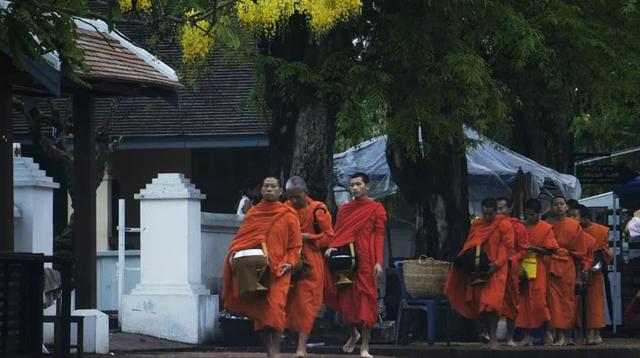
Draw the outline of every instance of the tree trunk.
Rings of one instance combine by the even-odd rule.
[[[449,154],[434,155],[429,158],[410,159],[401,148],[394,146],[389,150],[388,159],[394,180],[404,196],[416,209],[416,221],[415,256],[425,254],[431,257],[442,258],[452,258],[457,254],[466,239],[470,223],[468,207],[468,183],[466,157],[452,146],[440,152]]]
[[[299,99],[299,115],[296,122],[295,135],[291,164],[290,175],[299,175],[306,180],[311,197],[325,202],[331,211],[335,211],[335,201],[333,193],[333,151],[335,135],[335,113],[329,109],[329,105],[323,100],[319,100],[313,96],[305,96]]]
[[[317,84],[311,84],[292,78],[286,87],[294,93],[290,98],[281,95],[282,88],[278,87],[274,73],[277,68],[265,67],[265,89],[266,101],[271,111],[269,160],[270,174],[285,179],[291,175],[300,175],[306,180],[312,197],[325,202],[331,211],[335,212],[335,199],[333,193],[333,153],[336,127],[336,105],[320,89]],[[261,44],[262,55],[271,56],[291,62],[300,62],[314,70],[319,69],[329,55],[350,49],[352,38],[339,31],[334,31],[316,44],[310,40],[305,16],[293,16],[288,24],[290,30],[281,38],[275,41],[266,41]]]

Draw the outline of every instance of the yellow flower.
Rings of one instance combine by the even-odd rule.
[[[203,19],[198,21],[194,24],[189,20],[186,21],[182,28],[181,35],[181,46],[183,54],[183,58],[184,62],[191,62],[198,59],[204,59],[209,53],[213,47],[214,39],[212,32],[210,30],[210,25],[209,21]],[[193,9],[184,14],[188,19],[198,14],[197,10]]]
[[[295,13],[305,15],[312,31],[315,35],[320,35],[328,31],[338,23],[346,21],[355,16],[359,15],[362,7],[362,0],[239,0],[236,4],[236,11],[240,21],[255,31],[274,38],[278,26],[285,23]]]
[[[152,6],[151,0],[137,0],[136,6],[137,10],[148,12],[151,10]],[[119,0],[119,3],[122,14],[131,11],[132,9],[133,3],[132,5],[132,0]]]

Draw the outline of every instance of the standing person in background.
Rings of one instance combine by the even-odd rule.
[[[515,238],[514,247],[509,254],[508,274],[507,279],[502,307],[500,315],[506,317],[507,321],[507,346],[517,346],[513,339],[515,328],[515,322],[518,315],[519,307],[520,285],[520,270],[523,260],[526,256],[529,243],[527,231],[519,218],[512,217],[513,204],[511,199],[504,197],[496,198],[498,214],[504,216],[510,221],[513,226]]]
[[[298,333],[298,346],[294,357],[299,358],[307,356],[306,345],[317,315],[323,302],[323,294],[325,267],[322,250],[328,247],[334,236],[331,216],[325,204],[309,198],[307,185],[303,178],[296,176],[292,176],[285,185],[286,193],[288,200],[285,204],[295,210],[299,218],[303,244],[301,256],[308,265],[308,272],[300,271],[300,276],[293,284],[289,292],[287,303],[287,329]]]
[[[554,234],[552,226],[546,222],[541,220],[541,213],[542,207],[540,202],[535,199],[530,199],[524,204],[525,225],[528,235],[529,244],[527,252],[535,254],[535,278],[529,277],[525,277],[525,286],[521,292],[519,299],[519,312],[516,321],[516,326],[524,330],[524,338],[518,345],[525,346],[530,346],[534,344],[531,335],[531,330],[547,325],[551,318],[550,311],[547,302],[547,270],[544,263],[544,257],[553,254],[559,247]],[[545,342],[550,345],[553,342]]]
[[[639,209],[634,212],[634,213],[632,217],[626,225],[625,230],[629,235],[631,239],[635,239],[634,238],[638,241],[640,241],[640,209]]]
[[[369,341],[372,328],[378,319],[378,298],[377,285],[382,273],[385,228],[387,217],[384,207],[379,203],[369,198],[369,177],[364,173],[359,172],[352,175],[350,179],[350,191],[354,200],[342,205],[338,211],[335,229],[335,237],[325,254],[328,258],[339,247],[354,243],[358,263],[352,284],[347,287],[341,287],[337,289],[337,301],[339,310],[343,317],[345,322],[351,326],[351,336],[343,347],[344,352],[351,353],[361,336],[357,326],[362,326],[362,342],[360,352],[361,357],[373,357],[369,352]]]
[[[240,192],[241,196],[237,209],[236,214],[241,217],[244,217],[253,206],[255,202],[259,199],[261,188],[260,184],[251,185],[249,181],[246,181],[242,188]]]

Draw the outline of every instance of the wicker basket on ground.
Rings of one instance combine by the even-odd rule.
[[[410,297],[414,299],[437,298],[444,298],[444,288],[451,263],[446,261],[441,261],[421,255],[418,259],[412,260],[407,260],[403,261],[403,273],[405,286]]]

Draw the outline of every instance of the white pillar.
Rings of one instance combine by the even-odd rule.
[[[181,174],[160,174],[134,197],[140,201],[140,283],[129,294],[122,297],[122,328],[124,332],[139,333],[189,343],[201,343],[213,337],[215,327],[214,322],[217,312],[217,300],[201,282],[201,201],[206,197]]]
[[[112,217],[112,179],[108,172],[108,168],[105,168],[105,173],[101,183],[96,191],[96,250],[97,252],[109,250],[109,239],[112,235],[111,229]]]
[[[15,220],[14,239],[14,251],[19,252],[42,253],[46,255],[52,255],[53,245],[53,190],[59,188],[59,184],[54,182],[44,171],[39,169],[39,165],[31,158],[23,157],[13,157],[14,175],[14,203],[19,210],[20,217]]]

